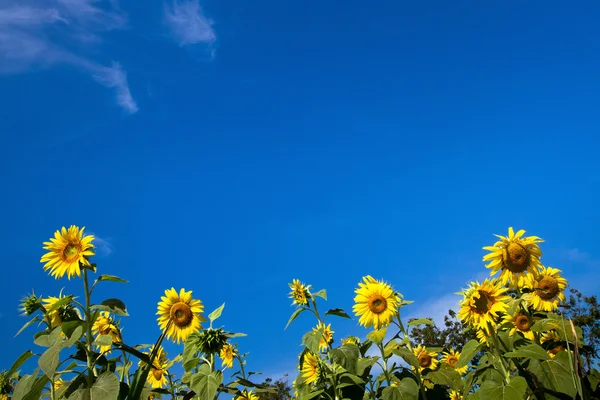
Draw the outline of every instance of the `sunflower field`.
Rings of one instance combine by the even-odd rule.
[[[326,290],[314,290],[310,285],[295,279],[289,284],[293,310],[286,328],[302,313],[313,314],[315,322],[301,338],[302,348],[297,365],[298,374],[293,383],[294,398],[339,400],[462,399],[599,399],[600,373],[594,369],[584,370],[580,351],[585,346],[581,329],[560,313],[559,306],[564,302],[567,283],[560,270],[542,264],[541,239],[509,228],[507,236],[497,236],[498,241],[483,248],[488,253],[482,258],[492,278],[470,283],[461,293],[459,318],[477,338],[469,341],[461,348],[431,348],[411,343],[410,329],[434,324],[429,318],[402,320],[402,309],[411,304],[389,282],[366,275],[356,286],[352,311],[365,331],[364,337],[349,336],[334,342],[334,318],[352,318],[344,309],[324,307],[327,297]],[[105,282],[127,282],[119,277],[103,274],[94,262],[94,236],[84,234],[84,228],[72,226],[57,231],[44,245],[43,268],[55,279],[78,277],[82,282],[82,296],[60,293],[53,297],[41,298],[32,293],[21,301],[21,314],[30,318],[16,335],[37,326],[33,339],[35,350],[27,350],[7,369],[0,374],[0,399],[66,399],[73,400],[202,399],[233,398],[237,400],[256,400],[274,389],[254,382],[235,338],[243,335],[212,327],[223,311],[224,305],[207,314],[202,301],[194,297],[192,291],[167,289],[157,303],[157,322],[161,333],[153,345],[141,346],[125,342],[121,329],[121,317],[128,315],[125,303],[113,297],[99,302],[93,298],[95,288]],[[169,358],[162,345],[165,340],[181,345],[181,353]],[[22,371],[25,365],[38,365],[33,371]],[[170,371],[184,371],[177,375]]]

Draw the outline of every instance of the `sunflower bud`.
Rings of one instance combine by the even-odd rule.
[[[14,389],[13,384],[14,383],[12,378],[8,375],[8,371],[5,370],[0,373],[0,397],[2,396],[6,396],[11,395]]]
[[[206,329],[199,333],[198,343],[201,351],[206,354],[219,353],[223,347],[227,342],[228,335],[221,328],[217,329]]]
[[[21,307],[19,308],[22,316],[30,316],[38,310],[42,309],[41,297],[37,297],[33,291],[31,294],[23,298],[21,302]]]

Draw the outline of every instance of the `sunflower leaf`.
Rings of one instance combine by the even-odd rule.
[[[18,336],[20,334],[27,328],[31,325],[40,320],[39,316],[35,316],[34,318],[23,325],[15,335],[14,337]]]
[[[387,329],[388,328],[384,327],[377,330],[374,330],[366,335],[367,338],[378,345],[382,343],[384,339],[387,332]]]
[[[460,390],[461,381],[461,377],[455,370],[450,367],[446,365],[442,365],[438,370],[428,372],[425,377],[430,380],[435,384],[444,385],[449,385],[452,389],[456,390]]]
[[[42,375],[36,379],[28,393],[23,397],[23,400],[38,400],[41,396],[43,390],[49,380],[47,376]]]
[[[31,357],[33,356],[33,354],[31,350],[27,350],[19,356],[17,360],[15,361],[6,375],[11,376],[15,373],[16,373],[20,366]]]
[[[118,299],[114,298],[104,300],[100,305],[91,305],[91,309],[102,311],[107,311],[116,315],[123,316],[129,316],[126,309],[124,302]]]
[[[523,399],[527,388],[527,381],[522,377],[516,376],[511,378],[509,385],[503,385],[493,381],[484,381],[480,389],[482,398],[506,400],[519,400]]]
[[[46,310],[46,315],[48,315],[54,311],[59,309],[59,308],[71,303],[74,297],[74,295],[69,295],[64,297],[63,297],[58,300],[53,304],[52,304],[50,308]]]
[[[225,305],[225,303],[223,303],[223,304],[208,315],[208,317],[210,321],[210,327],[212,330],[212,323],[221,316],[223,310]]]
[[[355,345],[349,344],[345,344],[338,348],[332,349],[329,353],[334,361],[344,368],[351,374],[356,374],[357,370],[357,366],[359,354],[359,348]]]
[[[48,348],[40,357],[38,361],[39,366],[48,378],[53,378],[55,372],[59,364],[59,355],[60,351],[64,348],[64,343],[59,342]]]
[[[417,358],[412,351],[405,347],[397,347],[397,348],[393,350],[393,353],[401,357],[410,365],[416,368],[419,368],[419,362]]]
[[[528,358],[542,360],[548,360],[552,357],[538,344],[533,343],[523,346],[522,346],[513,351],[504,353],[504,356],[511,358]]]
[[[323,298],[325,300],[327,300],[327,294],[325,289],[323,289],[311,294],[314,296],[317,296]]]
[[[128,281],[113,275],[102,274],[97,278],[95,283],[103,281],[107,281],[121,283],[128,283]]]
[[[471,339],[463,348],[458,361],[456,368],[460,368],[466,366],[477,354],[480,350],[482,345],[477,341],[479,340]]]
[[[406,378],[402,379],[397,386],[389,386],[384,388],[382,392],[382,400],[417,400],[419,397],[419,388],[415,381],[411,378]]]
[[[199,398],[204,399],[213,399],[217,392],[219,386],[222,382],[223,379],[221,371],[218,370],[211,372],[210,367],[206,364],[202,364],[198,373],[191,376],[190,389],[197,393]]]
[[[285,330],[302,312],[307,310],[307,308],[297,308],[291,316],[286,325],[284,329]]]
[[[329,315],[333,315],[345,318],[351,319],[351,318],[343,309],[339,308],[329,309],[325,314],[325,316]]]
[[[321,326],[316,332],[314,331],[307,332],[302,339],[302,344],[306,346],[312,353],[317,354],[319,353],[319,347],[321,339],[323,338],[324,326]]]
[[[112,336],[110,335],[99,335],[94,342],[95,345],[99,346],[99,347],[112,345]]]
[[[407,325],[410,326],[427,325],[431,325],[429,326],[435,325],[433,321],[429,318],[418,318],[420,319],[415,319],[408,322]]]

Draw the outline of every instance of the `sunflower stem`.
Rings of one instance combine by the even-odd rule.
[[[92,331],[91,304],[91,300],[90,296],[88,278],[87,269],[84,268],[83,271],[85,298],[85,310],[84,308],[86,322],[87,338],[86,336],[87,364],[88,374],[87,378],[88,388],[91,389],[93,383],[94,371],[94,366],[92,358],[92,346],[93,338]]]
[[[399,308],[397,312],[397,318],[398,322],[397,324],[401,331],[404,337],[409,339],[406,343],[409,350],[414,354],[414,350],[410,340],[407,330],[405,329],[401,319],[400,310]],[[415,372],[417,376],[419,383],[419,388],[421,395],[422,399],[428,399],[424,389],[423,382],[419,368],[415,368]],[[391,320],[396,322],[393,319]]]
[[[493,341],[494,339],[494,352],[498,360],[501,367],[504,378],[505,383],[508,384],[510,383],[510,375],[507,370],[505,365],[504,360],[500,352],[500,339],[498,336],[496,331],[488,321],[488,327],[492,333]]]
[[[391,384],[391,378],[388,370],[387,361],[382,343],[379,343],[378,346],[380,350],[383,362],[383,368],[386,379],[388,386],[392,385]]]

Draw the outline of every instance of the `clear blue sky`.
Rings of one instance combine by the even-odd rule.
[[[305,315],[284,333],[283,329],[291,311],[287,283],[295,277],[329,291],[329,306],[351,310],[354,287],[365,273],[390,281],[408,299],[417,300],[407,314],[436,315],[456,301],[452,295],[472,279],[485,277],[481,247],[494,242],[493,233],[505,234],[509,225],[545,239],[543,263],[562,269],[568,278],[587,293],[599,293],[600,247],[598,243],[600,176],[600,99],[600,6],[595,2],[534,1],[530,2],[376,2],[207,0],[200,2],[94,2],[86,0],[36,2],[0,0],[0,167],[2,182],[0,247],[3,255],[0,285],[0,342],[9,344],[0,356],[0,367],[7,367],[26,347],[33,330],[16,339],[11,338],[25,320],[17,315],[18,300],[34,287],[39,295],[55,295],[61,287],[81,295],[81,281],[50,279],[41,268],[42,243],[63,225],[84,225],[99,238],[98,271],[132,280],[129,285],[106,284],[95,300],[120,295],[132,316],[123,321],[126,343],[152,343],[159,333],[155,318],[156,304],[166,287],[192,289],[210,311],[226,301],[222,322],[228,330],[250,334],[237,342],[250,354],[249,367],[271,375],[294,370],[302,334],[314,323]],[[354,320],[334,322],[335,337],[364,333]]]

